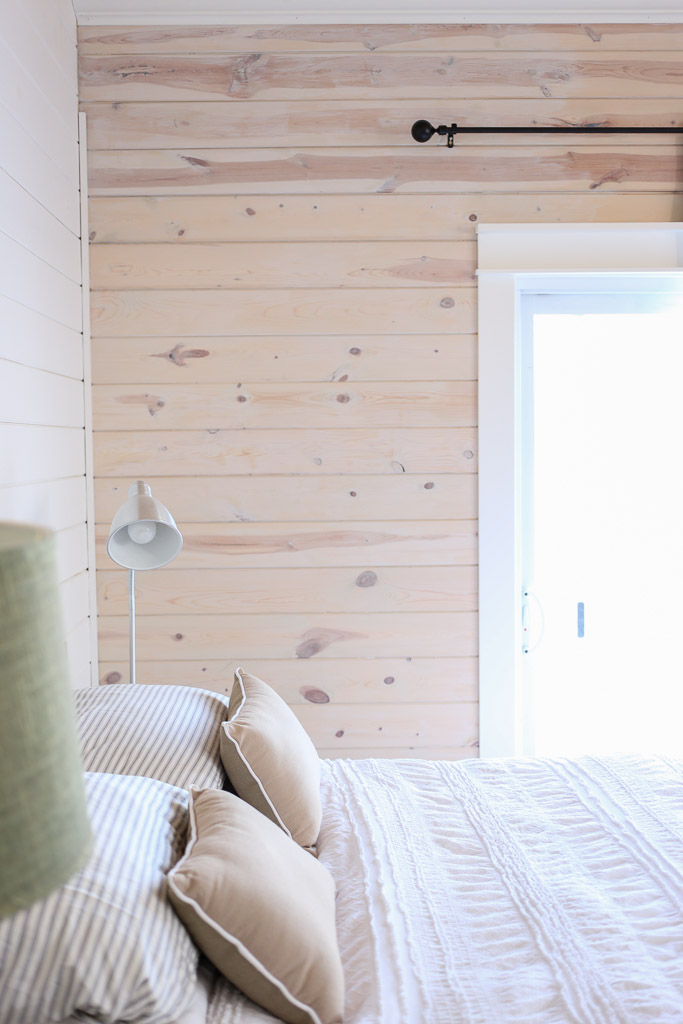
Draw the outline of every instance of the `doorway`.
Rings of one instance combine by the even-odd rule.
[[[526,752],[540,756],[563,756],[631,750],[683,755],[683,473],[683,300],[669,291],[634,293],[627,289],[616,292],[524,293],[521,305],[521,450],[522,682]]]

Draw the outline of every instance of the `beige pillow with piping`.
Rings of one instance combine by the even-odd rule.
[[[199,947],[225,977],[259,1005],[290,1024],[335,1024],[342,1020],[344,993],[343,972],[337,944],[335,921],[335,885],[329,872],[254,808],[235,795],[216,789],[192,789],[190,804],[190,836],[185,855],[167,876],[170,902]]]
[[[301,846],[313,848],[320,830],[322,814],[320,796],[320,760],[314,745],[288,705],[268,684],[241,669],[237,669],[229,703],[228,721],[222,724],[220,752],[224,767],[237,794],[279,826]]]

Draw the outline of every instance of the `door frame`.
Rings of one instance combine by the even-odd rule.
[[[522,563],[521,559],[522,363],[522,301],[525,293],[551,292],[660,291],[683,292],[683,223],[648,224],[478,225],[478,346],[479,498],[479,661],[480,757],[520,756],[527,753],[524,732],[524,696],[522,684]]]

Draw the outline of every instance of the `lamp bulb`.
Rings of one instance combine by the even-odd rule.
[[[130,538],[134,543],[142,545],[149,543],[155,538],[157,531],[156,523],[152,521],[141,521],[132,523],[128,527],[128,533]]]

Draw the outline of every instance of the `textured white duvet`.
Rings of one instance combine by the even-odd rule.
[[[459,763],[379,760],[323,762],[324,822],[319,844],[320,858],[338,881],[338,929],[347,982],[347,1024],[683,1024],[683,763],[628,756],[578,761],[467,761]],[[262,1024],[274,1021],[221,980],[216,982],[209,1003],[207,1024]]]

